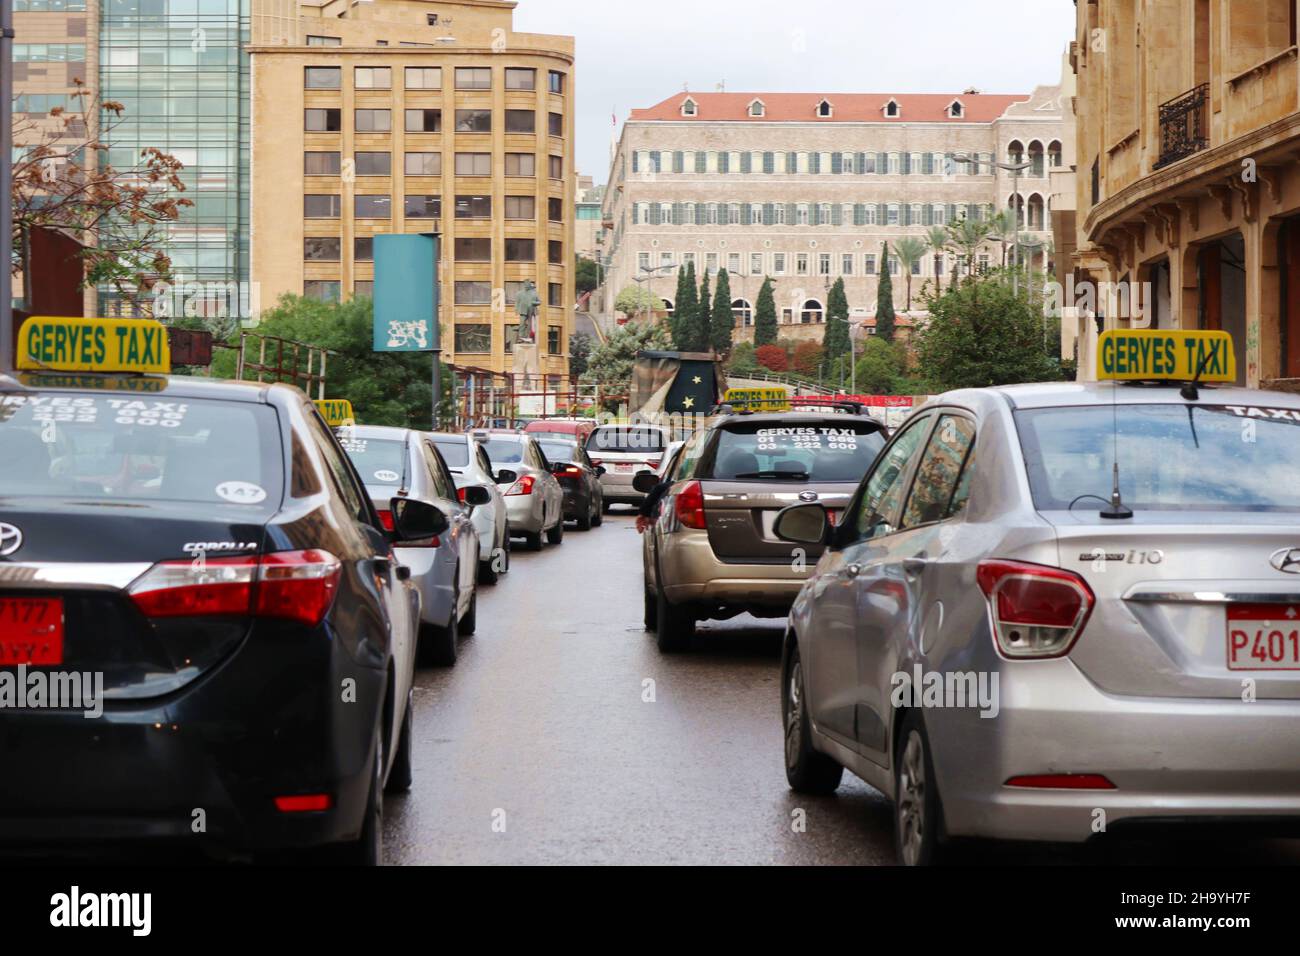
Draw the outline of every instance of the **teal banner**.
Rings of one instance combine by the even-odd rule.
[[[374,329],[373,350],[379,352],[420,352],[440,350],[438,314],[438,274],[439,234],[394,234],[373,236],[374,271]]]

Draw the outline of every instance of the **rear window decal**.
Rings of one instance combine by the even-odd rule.
[[[267,492],[260,486],[249,482],[239,481],[227,481],[217,485],[214,492],[225,501],[238,504],[256,504],[266,500]]]

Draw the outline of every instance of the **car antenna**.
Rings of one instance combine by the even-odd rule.
[[[1206,351],[1199,364],[1194,377],[1192,381],[1184,384],[1180,390],[1181,397],[1188,401],[1198,401],[1199,397],[1198,384],[1212,352]]]
[[[1113,467],[1113,484],[1110,504],[1099,512],[1101,519],[1122,520],[1134,518],[1132,509],[1123,504],[1120,487],[1118,455],[1118,431],[1117,402],[1118,386],[1112,383],[1113,439],[1114,458]]]

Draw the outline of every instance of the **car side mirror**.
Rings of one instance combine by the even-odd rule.
[[[790,543],[812,545],[825,544],[831,527],[827,512],[822,504],[810,503],[789,506],[779,512],[774,522],[773,530],[777,537]]]
[[[633,479],[633,487],[638,493],[649,494],[657,487],[660,482],[658,477],[654,472],[648,471],[641,471],[636,474]]]
[[[395,540],[399,542],[425,540],[442,534],[448,530],[449,522],[446,515],[437,507],[426,502],[408,498],[391,498],[390,507],[393,518]]]
[[[488,489],[477,485],[472,486],[468,486],[462,489],[463,495],[463,503],[467,506],[472,508],[487,505],[492,501],[492,496]]]
[[[593,470],[596,476],[601,477],[607,473],[607,469],[602,465],[596,465]]]
[[[512,484],[518,480],[518,474],[514,471],[506,469],[500,469],[494,477],[497,484]]]

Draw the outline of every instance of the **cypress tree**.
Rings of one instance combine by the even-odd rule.
[[[688,267],[684,265],[678,268],[677,283],[674,301],[674,310],[669,319],[669,330],[675,346],[680,334],[679,330],[682,307],[685,303],[687,298],[686,290],[688,285]]]
[[[876,322],[876,334],[885,341],[892,342],[894,338],[896,325],[892,288],[892,280],[890,272],[888,242],[883,247],[880,276],[878,284],[878,296]]]
[[[674,348],[678,351],[692,351],[690,343],[698,312],[698,295],[695,280],[694,261],[689,261],[686,267],[682,292],[675,305],[673,334]]]
[[[754,343],[756,347],[768,344],[775,344],[778,336],[778,326],[772,280],[766,276],[756,301]]]
[[[709,287],[709,275],[706,267],[701,273],[701,282],[698,298],[697,311],[690,338],[692,351],[704,351],[708,349],[711,331],[711,297]]]
[[[718,275],[711,316],[709,343],[717,354],[726,355],[731,351],[734,320],[731,304],[731,294],[729,286],[729,276],[726,269],[721,269]]]
[[[839,277],[829,292],[827,306],[827,319],[823,342],[823,356],[828,365],[849,352],[849,310],[843,278]]]

